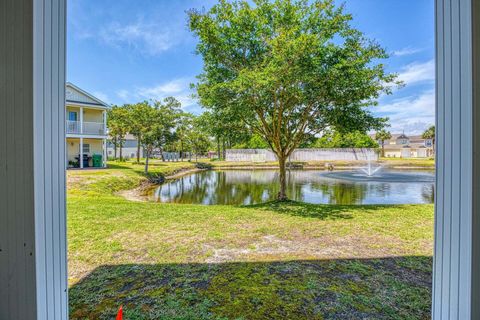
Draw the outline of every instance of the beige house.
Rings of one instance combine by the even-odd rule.
[[[432,139],[424,139],[420,136],[408,136],[404,134],[392,134],[392,139],[384,141],[384,145],[385,157],[389,158],[428,158],[434,156],[434,148]],[[378,141],[378,142],[381,147],[381,141]]]
[[[67,168],[106,167],[106,157],[107,131],[106,122],[107,112],[109,105],[71,83],[66,83],[66,136]],[[96,160],[101,157],[101,161]]]

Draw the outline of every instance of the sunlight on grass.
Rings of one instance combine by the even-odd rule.
[[[118,191],[134,188],[145,181],[142,164],[112,163],[109,170],[68,171],[68,227],[70,306],[72,319],[97,318],[109,319],[119,305],[124,305],[128,319],[264,319],[267,315],[272,318],[321,319],[328,317],[374,317],[380,314],[399,319],[420,319],[428,316],[430,305],[431,261],[433,237],[433,205],[373,206],[344,206],[316,205],[294,202],[279,203],[275,202],[250,206],[212,206],[131,202],[117,195]],[[153,163],[151,171],[164,175],[194,168],[194,163]]]

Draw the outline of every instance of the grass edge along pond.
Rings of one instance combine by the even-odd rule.
[[[346,206],[312,205],[296,202],[278,203],[274,202],[252,206],[212,206],[131,202],[115,194],[119,191],[134,188],[146,181],[141,172],[143,166],[126,163],[113,163],[108,170],[68,171],[69,306],[71,319],[112,319],[119,305],[123,305],[126,319],[412,319],[427,319],[430,314],[431,274],[433,239],[433,205],[370,206]],[[159,163],[153,163],[152,170],[158,176],[195,168],[191,163]]]

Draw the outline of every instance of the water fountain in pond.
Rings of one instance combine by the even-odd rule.
[[[373,176],[374,174],[382,168],[380,165],[376,167],[372,167],[371,159],[369,157],[367,160],[367,166],[365,167],[360,168],[360,170],[364,173],[369,177]]]
[[[356,170],[341,170],[321,173],[322,177],[339,180],[354,182],[386,182],[407,183],[411,182],[428,183],[434,183],[434,177],[431,173],[418,171],[418,172],[395,170],[382,170],[380,173],[379,171],[384,168],[380,165],[375,165],[373,161],[369,157],[367,160],[367,165]]]

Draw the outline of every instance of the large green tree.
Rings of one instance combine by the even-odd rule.
[[[180,115],[180,103],[175,98],[169,97],[162,102],[156,101],[146,104],[147,107],[144,109],[143,120],[140,133],[142,145],[145,151],[145,173],[148,174],[149,168],[149,160],[151,157],[154,150],[158,150],[161,154],[165,146],[171,143],[175,137],[174,131],[177,120]]]
[[[189,27],[198,38],[197,53],[202,56],[204,63],[203,73],[198,77],[197,91],[202,105],[214,111],[227,110],[242,119],[249,128],[264,139],[278,158],[280,174],[279,200],[286,200],[286,162],[288,157],[307,137],[328,129],[365,132],[371,129],[378,129],[384,125],[384,119],[375,118],[365,107],[375,105],[381,93],[391,93],[391,86],[395,84],[396,75],[386,73],[384,66],[378,60],[388,58],[385,50],[377,43],[366,38],[361,32],[350,25],[353,16],[344,12],[343,6],[336,7],[333,0],[275,0],[231,1],[221,0],[208,11],[190,10],[189,15]]]
[[[188,134],[191,127],[191,124],[195,116],[192,113],[183,112],[179,114],[176,122],[175,133],[175,139],[173,143],[173,148],[179,152],[180,158],[182,162],[184,158],[186,153],[186,152],[191,150],[188,139]]]
[[[202,117],[197,117],[193,119],[193,120],[187,134],[187,140],[191,149],[195,156],[195,161],[198,162],[198,156],[207,153],[211,145],[211,142],[207,133],[203,125]]]
[[[227,108],[222,109],[217,109],[213,112],[208,110],[200,115],[200,120],[205,132],[215,139],[217,151],[217,155],[219,159],[224,159],[227,147],[231,148],[235,145],[247,142],[252,136],[250,130],[241,119],[237,115]]]
[[[129,117],[128,128],[128,132],[136,137],[137,141],[137,163],[140,162],[140,149],[143,143],[142,140],[142,134],[149,130],[150,119],[149,118],[151,111],[151,106],[148,101],[144,101],[134,104],[130,104],[125,106],[128,111]]]
[[[114,158],[117,158],[117,147],[119,150],[119,156],[121,161],[123,157],[122,153],[124,142],[124,138],[128,131],[129,115],[125,107],[126,106],[114,106],[107,111],[107,125],[109,129],[109,133],[110,139],[114,147]]]

